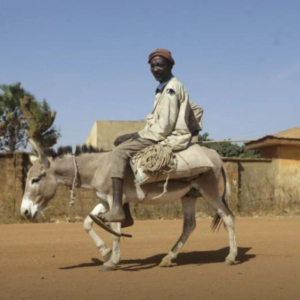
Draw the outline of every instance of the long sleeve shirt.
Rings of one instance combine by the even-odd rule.
[[[189,121],[190,109],[189,96],[183,85],[174,77],[172,77],[163,89],[162,91],[158,91],[155,98],[154,108],[151,114],[147,115],[145,128],[138,133],[141,137],[159,142],[164,145],[167,145],[171,147],[173,151],[178,151],[186,148],[191,139],[191,134],[188,127]]]

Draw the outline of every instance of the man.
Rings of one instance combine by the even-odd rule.
[[[126,167],[131,156],[143,149],[156,143],[160,143],[171,147],[173,151],[177,151],[185,149],[191,140],[192,135],[189,129],[190,113],[190,108],[189,97],[184,87],[172,74],[172,68],[175,63],[170,51],[163,49],[158,49],[149,55],[148,63],[150,64],[151,71],[156,80],[160,83],[157,88],[153,112],[146,117],[146,125],[144,129],[136,133],[128,134],[118,137],[114,143],[116,147],[112,150],[111,155],[112,166],[111,169],[111,175],[113,186],[113,203],[110,211],[98,217],[104,222],[122,222],[122,227],[127,227],[132,225],[133,221],[131,217],[128,204],[124,205],[124,211],[122,206],[123,184],[123,180]]]

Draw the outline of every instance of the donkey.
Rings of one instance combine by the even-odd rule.
[[[167,193],[160,198],[156,197],[161,194],[164,182],[151,183],[140,186],[135,184],[133,173],[129,166],[125,172],[123,203],[164,204],[180,199],[183,207],[183,229],[180,237],[171,250],[160,262],[160,266],[168,268],[177,257],[179,252],[196,226],[195,213],[195,202],[200,193],[203,197],[217,212],[212,223],[212,230],[216,229],[223,222],[228,231],[230,251],[225,260],[226,264],[230,265],[234,264],[237,253],[234,226],[234,217],[228,206],[230,189],[226,173],[220,156],[213,150],[205,148],[205,151],[213,163],[215,167],[199,176],[188,180],[169,180]],[[49,157],[31,140],[32,150],[31,160],[32,166],[28,171],[25,190],[20,209],[21,215],[27,219],[34,220],[49,203],[56,193],[58,185],[73,186],[76,181],[75,186],[86,189],[93,189],[101,200],[95,207],[90,214],[95,216],[108,211],[112,204],[112,187],[110,175],[111,160],[109,152],[87,153],[79,155],[63,155],[59,157]],[[120,247],[120,237],[113,236],[113,249],[108,248],[104,242],[92,228],[93,220],[88,215],[84,221],[84,228],[90,236],[104,259],[104,263],[101,270],[106,271],[116,269],[120,261],[121,254]],[[224,194],[220,198],[219,191],[219,180],[222,174],[224,181]],[[111,228],[117,233],[121,233],[121,223],[110,223]],[[74,174],[78,174],[77,179]]]

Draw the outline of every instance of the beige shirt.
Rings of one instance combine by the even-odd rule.
[[[163,91],[156,94],[154,108],[151,114],[147,115],[145,128],[138,133],[143,138],[153,140],[161,143],[161,144],[170,146],[173,151],[178,151],[186,148],[191,139],[191,134],[188,126],[189,122],[190,110],[189,96],[183,85],[174,76],[165,87]]]

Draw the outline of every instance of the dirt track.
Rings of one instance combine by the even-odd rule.
[[[0,300],[21,299],[53,299],[57,300],[66,299],[74,300],[141,299],[205,299],[237,299],[241,300],[254,299],[287,300],[300,299],[300,217],[279,217],[275,218],[237,218],[237,240],[239,248],[238,264],[234,266],[227,266],[223,262],[228,252],[227,232],[222,228],[219,233],[212,233],[209,228],[211,220],[197,220],[197,228],[188,241],[177,261],[177,265],[171,268],[158,268],[159,261],[170,249],[178,238],[182,225],[181,220],[167,221],[137,221],[135,226],[123,231],[133,233],[133,238],[122,241],[122,259],[120,270],[106,273],[98,272],[102,263],[96,249],[79,223],[4,225],[0,226]],[[110,235],[103,233],[106,242],[110,245]]]

